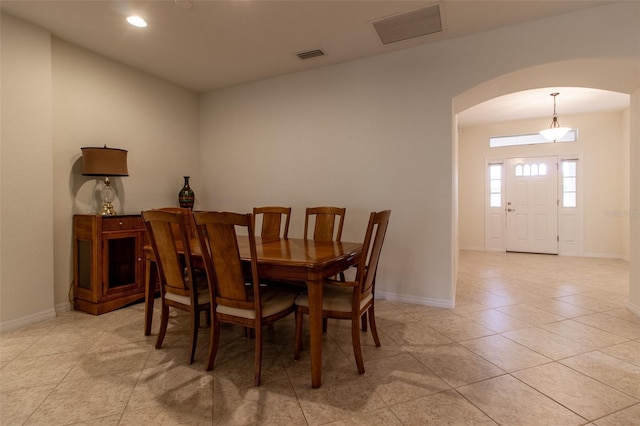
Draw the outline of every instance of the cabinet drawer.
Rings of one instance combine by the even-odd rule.
[[[102,223],[103,231],[120,231],[140,229],[144,229],[144,225],[140,216],[123,216],[119,217],[103,217]]]

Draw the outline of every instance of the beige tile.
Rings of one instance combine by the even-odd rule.
[[[453,388],[476,382],[500,375],[505,374],[505,372],[476,354],[456,343],[439,346],[423,348],[413,353],[412,355]]]
[[[473,293],[468,296],[477,303],[489,308],[493,308],[511,305],[517,303],[511,299],[507,297],[501,296],[497,294],[490,291],[481,292]]]
[[[25,424],[42,424],[55,425],[70,424],[123,413],[136,382],[137,375],[132,376],[103,376],[96,378],[65,382],[57,386],[55,390],[49,395],[28,420]]]
[[[624,342],[628,339],[603,331],[577,321],[571,320],[566,320],[539,326],[555,334],[569,338],[574,341],[578,342],[585,346],[591,350],[602,348]]]
[[[527,323],[516,318],[503,313],[495,309],[487,309],[478,311],[461,313],[461,315],[480,324],[488,329],[497,333],[501,333],[514,330],[531,327],[531,324]]]
[[[507,372],[515,371],[543,364],[551,361],[551,359],[531,350],[500,335],[491,336],[462,342],[460,344],[501,369]]]
[[[60,383],[65,378],[72,368],[76,366],[83,356],[82,353],[72,352],[74,353],[64,353],[28,358],[17,358],[2,368],[2,391],[8,390]]]
[[[303,390],[297,390],[298,400],[309,425],[323,424],[380,409],[387,407],[372,385],[365,380],[356,380],[343,382],[333,385],[326,383],[319,389],[307,388]]]
[[[559,361],[576,370],[629,395],[640,400],[640,367],[636,365],[624,362],[610,355],[597,351],[579,355]]]
[[[555,360],[589,351],[590,348],[582,344],[564,336],[552,333],[544,329],[536,327],[523,329],[501,334],[503,336],[547,357]]]
[[[206,373],[202,367],[189,366],[185,364],[166,367],[161,366],[143,370],[138,379],[131,393],[127,406],[127,411],[131,410],[135,411],[152,407],[164,405],[172,406],[179,405],[196,409],[201,405],[210,406],[213,399],[213,378],[211,372]]]
[[[371,362],[366,364],[364,376],[387,405],[392,405],[449,389],[448,385],[411,355],[407,353]]]
[[[565,318],[571,318],[594,313],[594,311],[587,309],[552,298],[546,298],[544,299],[536,300],[527,302],[528,305],[532,306]]]
[[[0,387],[0,424],[5,425],[22,425],[29,417],[53,391],[56,385],[51,385],[39,386],[24,388],[20,388],[12,390],[6,390]]]
[[[350,416],[346,418],[325,424],[328,426],[401,426],[402,424],[390,409],[386,408]]]
[[[587,309],[597,312],[602,312],[620,308],[619,305],[597,299],[580,294],[572,294],[574,295],[564,296],[556,299],[560,301],[571,304]]]
[[[430,321],[430,326],[434,329],[453,341],[461,341],[495,334],[493,331],[475,322],[458,315],[456,315],[450,318],[441,320]]]
[[[632,425],[636,425],[639,423],[640,415],[640,404],[633,405],[635,406],[627,408],[598,420],[593,423],[598,426],[611,426]]]
[[[462,387],[457,389],[464,397],[499,424],[508,425],[528,425],[537,426],[541,424],[554,425],[580,425],[587,423],[585,419],[577,415],[561,405],[511,376],[505,375]]]
[[[392,410],[401,421],[403,425],[496,425],[494,421],[481,411],[462,397],[455,390],[450,390],[396,405],[392,407]]]
[[[514,317],[532,325],[540,325],[562,320],[566,318],[556,315],[536,307],[525,304],[517,304],[519,305],[514,305],[497,308],[497,310],[503,313]]]
[[[267,425],[293,425],[305,423],[305,418],[291,383],[287,380],[269,382],[258,387],[251,386],[243,388],[238,388],[230,381],[223,379],[216,379],[214,384],[213,405],[213,425],[250,425],[254,424]]]
[[[122,346],[115,346],[110,350],[106,350],[98,352],[90,352],[84,357],[80,361],[69,373],[64,381],[84,379],[104,375],[125,375],[142,370],[147,360],[150,349],[147,343],[141,343],[139,344],[130,344]]]
[[[589,420],[594,420],[635,404],[640,401],[561,364],[551,363],[517,372],[512,375],[581,416]]]
[[[605,353],[621,360],[635,365],[640,367],[640,341],[630,341],[605,348],[601,349],[601,352]]]
[[[448,338],[432,328],[424,321],[421,321],[413,323],[392,327],[383,330],[384,333],[391,338],[394,342],[405,350],[411,350],[411,347],[425,345],[439,345],[453,342]]]
[[[640,338],[640,323],[631,322],[605,313],[594,314],[575,318],[575,320],[591,326],[628,339],[636,339]]]

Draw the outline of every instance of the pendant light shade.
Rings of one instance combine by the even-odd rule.
[[[563,138],[572,128],[566,127],[560,127],[557,116],[556,107],[556,98],[559,94],[559,92],[555,92],[550,94],[553,98],[554,102],[554,108],[552,121],[549,129],[546,129],[539,132],[545,139],[555,142]]]

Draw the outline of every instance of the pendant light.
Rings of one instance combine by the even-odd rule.
[[[556,141],[561,139],[572,129],[568,127],[560,127],[557,116],[556,109],[556,98],[559,94],[559,92],[555,92],[550,94],[553,98],[554,103],[554,107],[553,116],[550,128],[543,130],[539,132],[543,137],[550,141],[556,142]]]

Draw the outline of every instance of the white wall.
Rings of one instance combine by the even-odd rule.
[[[55,316],[53,305],[54,295],[53,284],[53,219],[51,214],[53,180],[52,159],[51,117],[50,40],[49,33],[27,23],[2,14],[0,24],[1,80],[0,198],[0,324],[5,325],[18,318],[23,318],[32,321]]]
[[[207,94],[199,105],[195,94],[66,43],[54,40],[52,54],[43,42],[50,34],[3,16],[2,29],[2,217],[1,328],[42,314],[49,315],[53,304],[64,310],[71,277],[71,214],[88,212],[93,204],[92,182],[79,175],[80,146],[104,143],[129,150],[131,176],[115,180],[120,213],[136,213],[142,209],[173,203],[182,183],[182,174],[192,174],[198,209],[217,208],[247,211],[256,204],[290,204],[295,208],[291,235],[302,234],[302,207],[313,204],[342,204],[348,209],[344,239],[361,239],[368,212],[390,207],[393,211],[378,281],[380,295],[442,306],[452,306],[457,218],[453,207],[456,201],[452,106],[456,110],[501,94],[509,85],[473,92],[473,88],[524,69],[533,80],[548,79],[546,86],[599,82],[605,89],[630,93],[640,87],[638,68],[640,45],[640,3],[624,2],[550,19],[255,83]],[[638,143],[638,99],[631,109],[631,210],[638,207]],[[640,274],[639,229],[636,219],[631,225],[632,296],[640,307]],[[566,59],[600,59],[599,67],[570,67],[572,82],[554,81],[555,74],[545,72]],[[22,170],[29,145],[24,143],[33,139],[38,153],[35,167]],[[25,120],[5,127],[7,114],[25,114]],[[28,181],[27,192],[16,193],[12,183]],[[33,268],[33,256],[39,256],[38,268]]]
[[[627,170],[629,140],[628,135],[628,110],[595,114],[562,115],[560,119],[562,125],[578,129],[579,137],[577,142],[495,148],[489,149],[489,137],[494,136],[533,133],[548,126],[549,119],[537,119],[521,120],[462,128],[459,138],[460,158],[459,162],[460,246],[464,249],[484,249],[485,207],[485,160],[521,157],[577,155],[581,156],[583,174],[579,183],[582,189],[580,201],[584,207],[584,255],[589,256],[628,258],[628,217],[621,213],[628,210],[628,190],[629,178]]]
[[[100,190],[102,184],[99,179],[82,175],[82,157],[80,148],[86,146],[106,146],[127,149],[129,177],[111,178],[116,192],[115,208],[118,214],[137,214],[146,209],[165,206],[178,206],[177,195],[183,184],[183,175],[190,175],[196,198],[196,209],[205,195],[200,191],[200,177],[198,159],[198,96],[194,93],[53,37],[52,46],[54,174],[55,266],[55,291],[56,308],[61,309],[68,305],[68,295],[72,280],[72,214],[98,213],[101,207]]]
[[[139,214],[142,209],[177,205],[177,195],[183,184],[183,175],[190,175],[196,196],[196,209],[207,195],[200,190],[198,123],[198,94],[50,36],[49,32],[2,13],[2,210],[1,329],[9,329],[70,308],[69,292],[72,281],[72,215],[99,212],[99,185],[95,179],[81,175],[81,146],[107,146],[128,149],[129,177],[113,178],[116,192],[115,206],[118,214]]]
[[[456,232],[454,169],[454,150],[452,130],[452,99],[477,85],[517,70],[574,58],[632,58],[637,65],[639,49],[638,4],[623,3],[434,44],[209,93],[203,97],[201,107],[201,158],[213,167],[203,173],[206,190],[213,195],[206,207],[247,211],[254,205],[268,203],[292,205],[299,219],[303,206],[323,204],[341,205],[347,208],[346,239],[361,239],[366,212],[385,208],[393,209],[378,278],[378,295],[440,306],[452,306],[455,257],[454,236]],[[621,78],[638,88],[638,75],[632,73]],[[291,236],[301,233],[299,220],[292,224]],[[578,71],[587,80],[593,69],[582,69]]]

